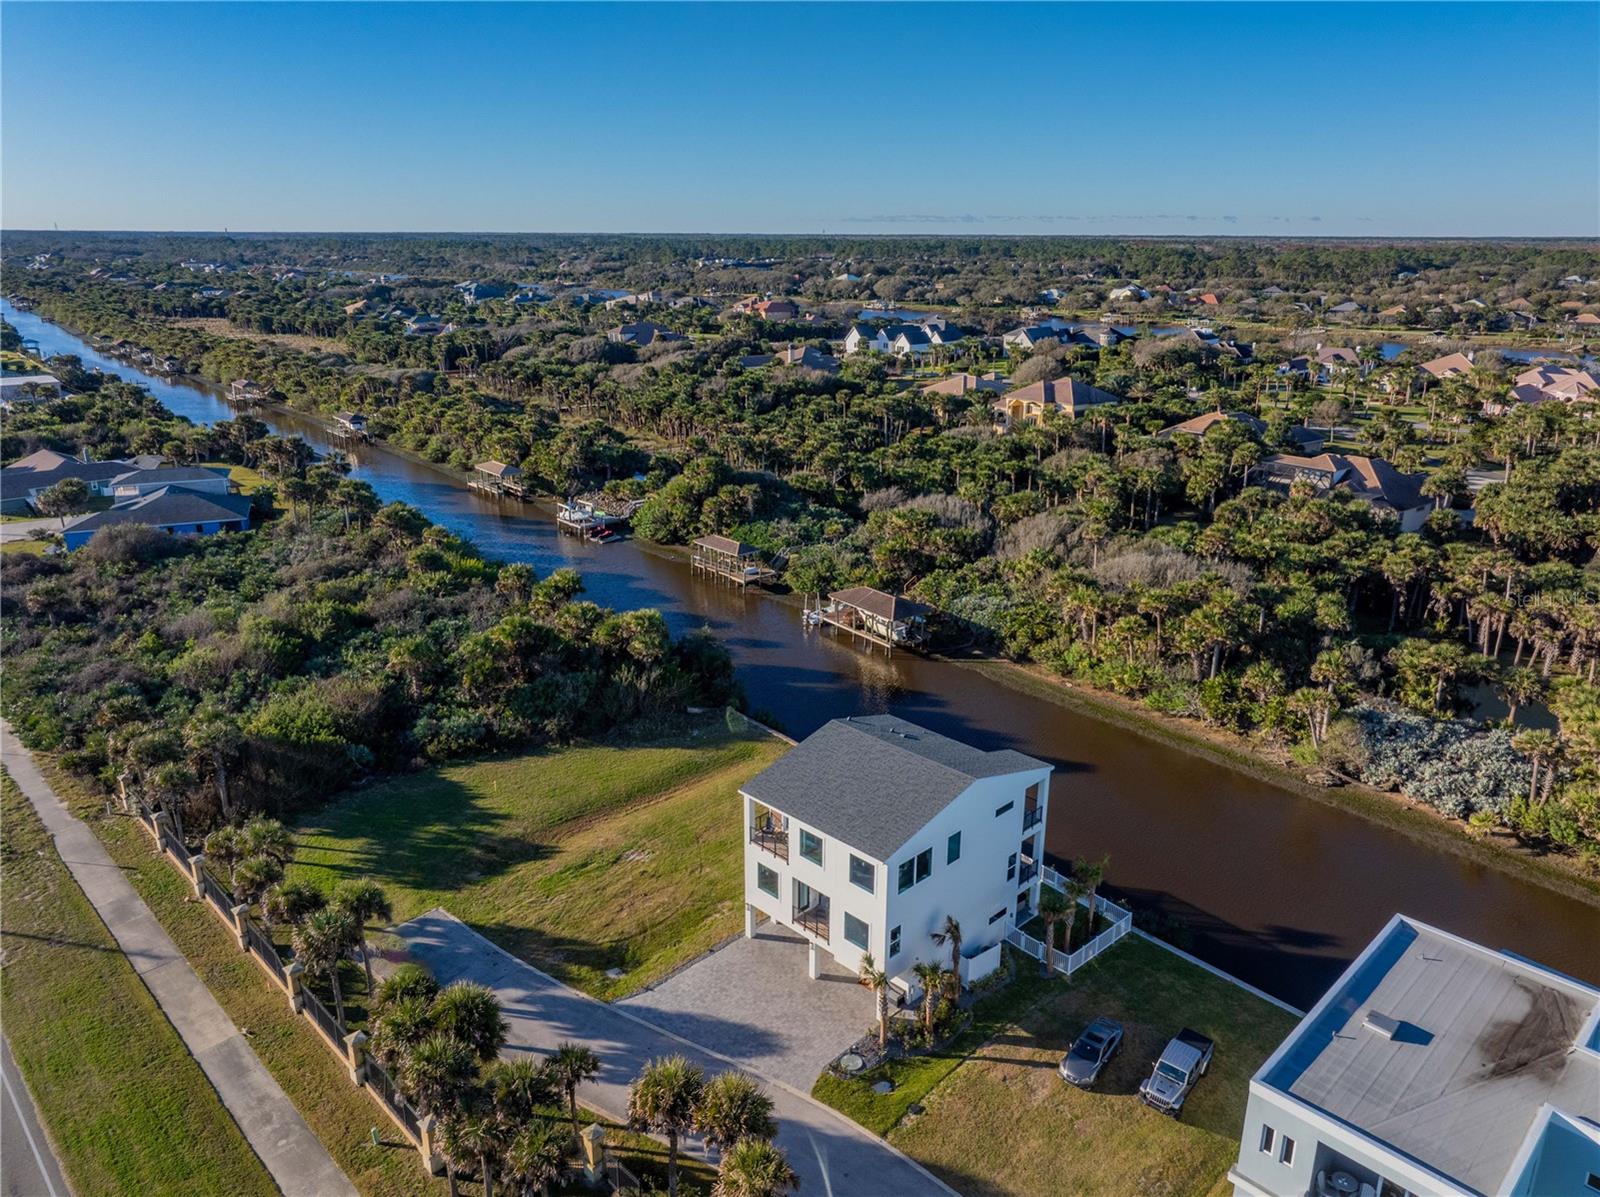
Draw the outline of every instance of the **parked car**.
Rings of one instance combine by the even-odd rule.
[[[1179,1117],[1186,1098],[1197,1082],[1207,1071],[1213,1055],[1214,1041],[1186,1027],[1167,1044],[1150,1076],[1140,1085],[1139,1096],[1142,1102],[1173,1117]]]
[[[1094,1020],[1077,1038],[1061,1061],[1058,1070],[1063,1080],[1080,1088],[1089,1088],[1096,1082],[1106,1064],[1122,1042],[1124,1033],[1121,1024],[1111,1019],[1102,1017]]]

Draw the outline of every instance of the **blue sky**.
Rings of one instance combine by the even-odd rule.
[[[280,230],[733,231],[1396,235],[1600,235],[1600,4],[872,5],[82,5],[6,2],[0,15],[0,222],[6,227]]]

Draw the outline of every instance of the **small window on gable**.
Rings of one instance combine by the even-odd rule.
[[[1292,1165],[1294,1158],[1296,1141],[1290,1136],[1283,1136],[1279,1152],[1279,1162],[1285,1165]]]
[[[920,883],[931,875],[932,861],[932,849],[928,848],[919,853],[915,859],[915,873],[916,881]]]
[[[1276,1134],[1274,1128],[1264,1124],[1261,1129],[1259,1144],[1259,1152],[1271,1155],[1275,1146]]]
[[[990,925],[994,924],[1004,918],[1006,912],[1004,908],[1002,908],[991,915],[988,921]]]
[[[947,842],[947,864],[953,864],[959,860],[961,853],[961,832],[957,831],[949,836]]]
[[[894,957],[898,956],[901,950],[901,926],[897,925],[890,931],[888,946],[888,958],[892,960]]]
[[[913,859],[907,859],[898,865],[898,892],[902,893],[908,890],[914,883],[914,863]]]
[[[1587,1187],[1597,1192],[1600,1192],[1600,1173],[1590,1172],[1587,1177],[1586,1183]]]
[[[995,817],[1001,817],[1014,808],[1014,802],[1008,802],[996,809],[995,813]]]
[[[875,891],[875,867],[869,862],[851,853],[849,865],[849,878],[852,884],[870,893]]]

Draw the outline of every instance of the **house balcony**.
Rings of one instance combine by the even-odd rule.
[[[1043,811],[1041,807],[1035,805],[1025,808],[1023,824],[1023,830],[1026,831],[1040,824],[1043,818]]]
[[[792,921],[794,926],[812,935],[824,943],[829,943],[830,910],[826,901],[821,901],[803,909],[797,909],[793,912]]]
[[[1024,860],[1019,867],[1018,878],[1018,885],[1027,884],[1038,875],[1038,863],[1028,860]]]
[[[779,829],[768,829],[754,826],[750,831],[749,838],[751,843],[786,862],[789,860],[789,834],[787,828]]]

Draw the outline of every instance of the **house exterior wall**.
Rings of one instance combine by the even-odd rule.
[[[242,518],[234,520],[203,522],[199,524],[185,523],[174,525],[148,525],[176,535],[211,535],[226,531],[242,531],[248,528],[249,520]],[[78,531],[68,530],[63,533],[64,546],[69,551],[74,551],[86,545],[100,529]]]
[[[789,818],[787,862],[750,839],[756,802],[744,795],[745,901],[755,909],[809,939],[816,939],[794,922],[794,887],[797,880],[829,898],[829,936],[824,948],[848,971],[858,970],[863,949],[845,938],[845,914],[851,914],[868,925],[867,948],[881,967],[909,990],[911,969],[919,961],[948,963],[950,949],[933,944],[932,937],[950,914],[963,928],[963,953],[967,956],[999,943],[1012,925],[1018,896],[1026,893],[1029,907],[1037,905],[1038,876],[1022,882],[1021,844],[1032,835],[1036,861],[1043,849],[1043,834],[1048,814],[1049,768],[977,780],[884,863],[794,818]],[[926,849],[933,853],[930,876],[899,893],[898,866]],[[870,893],[850,881],[850,856],[870,861],[875,889]],[[817,833],[824,842],[820,866],[800,856],[801,828]],[[1038,822],[1024,830],[1026,790],[1038,783]],[[761,865],[778,875],[777,896],[764,892],[757,882]],[[948,862],[949,836],[961,832],[960,859]],[[900,927],[899,951],[890,955],[890,929]],[[1011,854],[1019,854],[1014,878],[1006,877]],[[1009,802],[1012,806],[1003,815],[995,813]]]
[[[1229,1174],[1236,1197],[1301,1197],[1314,1192],[1317,1172],[1348,1171],[1377,1190],[1376,1178],[1387,1178],[1411,1193],[1445,1197],[1468,1193],[1433,1172],[1381,1147],[1323,1115],[1251,1081],[1238,1161]],[[1293,1160],[1287,1165],[1280,1160],[1284,1136],[1294,1139]],[[1272,1151],[1261,1151],[1263,1127],[1273,1128]]]
[[[174,484],[163,480],[153,480],[144,482],[117,484],[109,491],[116,499],[123,500],[136,498]],[[188,479],[176,484],[186,490],[192,490],[206,493],[229,494],[229,477],[222,475],[218,475],[213,478],[199,479]]]

